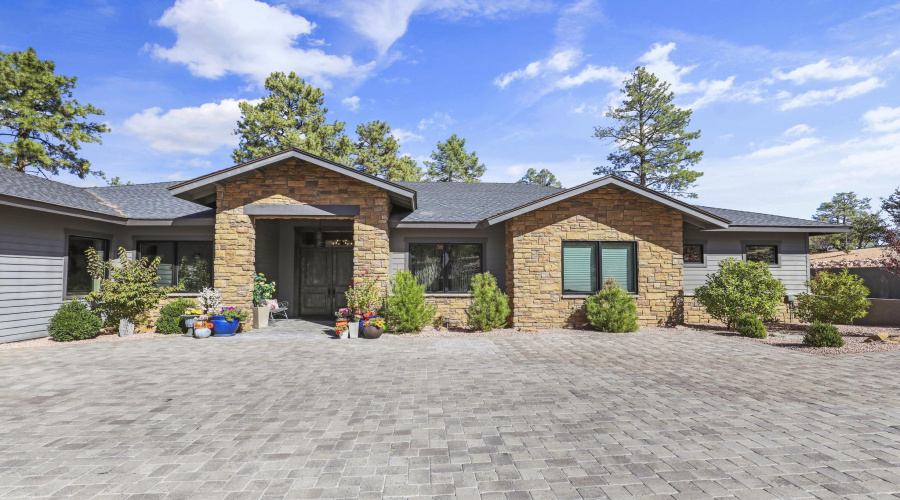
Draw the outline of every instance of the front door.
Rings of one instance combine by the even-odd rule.
[[[347,305],[345,293],[352,284],[353,268],[353,249],[345,247],[327,247],[323,248],[309,247],[301,247],[300,252],[300,274],[299,278],[300,316],[332,316],[335,311]]]

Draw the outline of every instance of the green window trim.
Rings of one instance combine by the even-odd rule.
[[[595,294],[607,279],[614,278],[623,289],[632,294],[637,293],[637,243],[633,241],[562,241],[562,294]]]

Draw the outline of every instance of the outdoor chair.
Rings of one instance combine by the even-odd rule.
[[[274,307],[270,308],[270,319],[274,321],[276,318],[276,316],[280,316],[283,319],[288,319],[288,312],[289,304],[287,301],[277,302],[278,303]]]

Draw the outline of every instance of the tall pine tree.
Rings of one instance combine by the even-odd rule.
[[[293,72],[286,74],[277,71],[265,79],[265,88],[269,93],[256,105],[246,102],[240,102],[241,118],[234,133],[240,136],[239,146],[232,153],[233,161],[240,163],[285,149],[295,147],[336,162],[347,164],[353,148],[352,142],[344,132],[345,122],[325,123],[328,109],[324,107],[324,94],[322,90],[307,83]]]
[[[618,122],[617,126],[595,127],[594,137],[612,142],[618,148],[606,158],[611,165],[598,167],[594,171],[595,175],[615,174],[639,184],[668,194],[695,198],[696,194],[688,191],[703,173],[689,169],[700,161],[704,152],[689,150],[690,142],[700,137],[700,131],[688,132],[684,129],[690,126],[691,110],[679,108],[673,104],[674,94],[669,90],[670,86],[642,67],[637,67],[626,81],[621,91],[626,98],[619,107],[607,109],[606,116]]]
[[[357,136],[352,159],[352,165],[359,170],[391,181],[420,181],[422,176],[421,169],[416,165],[416,161],[409,157],[400,155],[398,141],[391,134],[391,128],[386,122],[376,121],[358,125],[356,130]]]
[[[466,140],[458,137],[455,133],[444,142],[437,142],[437,150],[431,153],[431,161],[425,161],[424,164],[429,167],[427,172],[428,180],[438,182],[480,182],[480,177],[484,174],[485,168],[484,164],[480,163],[476,152],[467,153],[465,146]]]
[[[536,185],[550,187],[561,188],[562,186],[553,173],[546,169],[543,169],[539,171],[533,168],[529,168],[526,173],[518,182],[519,184]]]

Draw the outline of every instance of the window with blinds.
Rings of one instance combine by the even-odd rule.
[[[614,279],[621,288],[631,293],[637,293],[636,256],[636,242],[609,242],[567,241],[562,245],[563,273],[563,293],[594,294],[609,279]]]

